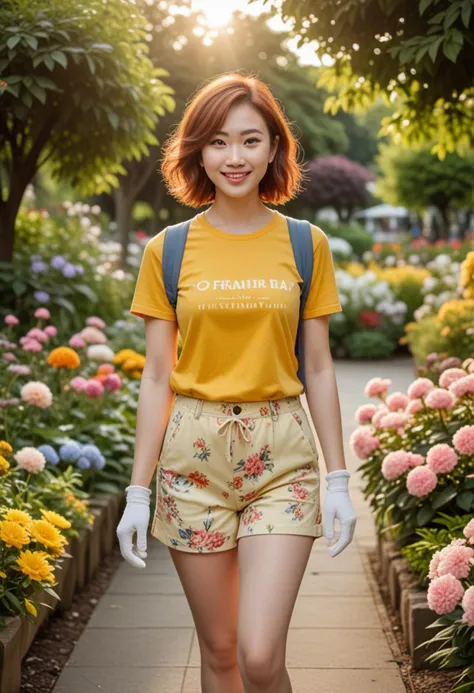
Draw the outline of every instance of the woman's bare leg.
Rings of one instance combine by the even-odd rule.
[[[298,593],[314,540],[311,536],[284,534],[243,536],[239,541],[238,552],[240,575],[240,593],[238,623],[238,662],[246,693],[293,693],[285,662],[288,630]]]
[[[237,629],[239,586],[239,571],[237,553],[237,548],[210,554],[191,553],[169,548],[171,555],[192,612],[200,647],[201,657],[201,681],[202,693],[245,693],[240,674],[237,659]]]

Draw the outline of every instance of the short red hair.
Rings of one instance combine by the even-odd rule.
[[[281,204],[295,197],[300,190],[303,176],[301,167],[297,160],[298,152],[298,143],[280,106],[267,85],[255,76],[246,76],[233,72],[214,79],[200,88],[188,104],[182,119],[164,146],[164,156],[161,162],[161,170],[168,192],[184,205],[198,208],[215,200],[215,186],[199,163],[200,152],[208,142],[213,133],[221,128],[231,107],[238,103],[249,103],[259,110],[267,125],[272,143],[276,134],[280,137],[276,154],[259,186],[259,193],[262,200],[275,205]]]

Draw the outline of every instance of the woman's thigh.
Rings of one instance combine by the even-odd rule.
[[[193,616],[201,650],[202,655],[214,655],[219,658],[235,657],[237,641],[237,628],[239,593],[239,574],[237,548],[213,553],[194,553],[168,548],[176,568]]]

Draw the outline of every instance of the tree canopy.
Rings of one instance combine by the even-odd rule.
[[[71,180],[83,194],[107,190],[117,183],[117,174],[124,171],[121,161],[148,154],[149,146],[157,143],[154,131],[158,117],[174,107],[171,88],[163,82],[167,72],[154,68],[149,58],[144,19],[137,15],[134,4],[117,0],[82,0],[72,4],[66,0],[8,0],[0,6],[0,92],[2,107],[0,111],[0,259],[10,261],[13,247],[14,220],[26,186],[41,166],[48,160],[55,176]]]
[[[396,110],[383,121],[383,134],[393,134],[398,141],[407,144],[434,142],[433,151],[442,157],[449,151],[464,151],[474,145],[474,120],[473,116],[474,94],[474,0],[343,0],[264,0],[273,9],[281,8],[283,19],[292,21],[292,34],[299,36],[299,44],[315,40],[318,57],[329,56],[332,64],[323,71],[320,84],[337,93],[329,98],[326,106],[333,114],[340,108],[348,111],[365,107],[380,97],[392,103]]]

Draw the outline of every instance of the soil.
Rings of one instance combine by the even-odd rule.
[[[455,669],[443,671],[425,670],[417,670],[413,668],[408,650],[408,646],[403,634],[399,614],[392,609],[387,585],[381,578],[380,565],[376,550],[366,552],[362,557],[365,564],[367,576],[369,580],[382,624],[395,660],[399,665],[401,677],[406,688],[409,693],[450,693],[455,686],[456,681],[463,669]]]
[[[23,661],[20,693],[50,693],[55,685],[81,634],[92,615],[101,597],[106,590],[113,576],[123,560],[117,545],[111,554],[103,560],[94,577],[83,589],[74,596],[72,607],[61,615],[58,611],[51,614],[41,627],[26,656]]]

